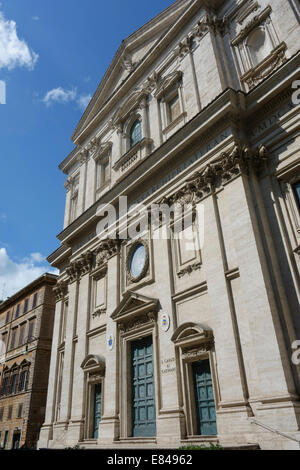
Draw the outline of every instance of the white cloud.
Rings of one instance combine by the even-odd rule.
[[[39,19],[39,16],[32,16],[32,20],[37,21],[39,21],[40,17]]]
[[[44,261],[43,256],[39,253],[32,253],[30,256],[19,263],[14,261],[9,257],[5,248],[0,248],[0,299],[4,294],[4,299],[12,295],[46,272],[49,272],[53,274],[58,274],[58,271],[49,267]]]
[[[62,103],[64,104],[75,100],[77,95],[77,91],[75,89],[67,90],[63,89],[62,87],[58,87],[47,92],[45,96],[42,101],[47,105],[45,106],[49,106],[53,103]]]
[[[6,68],[11,70],[18,66],[22,67],[26,67],[32,70],[34,67],[38,59],[38,55],[31,49],[29,47],[26,42],[18,37],[16,24],[15,21],[10,20],[6,20],[2,12],[0,12],[0,68]]]
[[[84,110],[87,106],[91,99],[91,94],[84,94],[78,95],[76,88],[70,89],[65,89],[61,87],[58,87],[47,92],[42,101],[48,106],[54,103],[66,104],[70,102],[76,102],[80,109]]]
[[[89,93],[88,95],[82,95],[77,99],[77,103],[80,108],[80,109],[84,110],[86,108],[90,101],[92,97]]]
[[[7,215],[4,213],[0,212],[0,223],[1,221],[4,222],[7,220]]]

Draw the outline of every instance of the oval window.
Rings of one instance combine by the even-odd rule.
[[[142,273],[144,269],[146,262],[146,250],[145,246],[141,243],[135,247],[135,248],[131,256],[130,263],[130,270],[131,274],[134,278],[138,278]]]

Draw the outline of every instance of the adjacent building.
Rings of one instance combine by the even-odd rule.
[[[49,371],[55,307],[55,297],[52,289],[56,284],[57,276],[50,274],[45,274],[0,304],[0,447],[6,449],[17,449],[21,447],[35,448],[37,443],[41,425],[44,421]]]
[[[123,41],[73,134],[74,150],[59,166],[66,176],[66,205],[63,231],[57,236],[62,245],[47,259],[61,271],[56,288],[56,307],[46,414],[39,441],[39,447],[59,448],[80,444],[86,448],[171,447],[212,442],[227,446],[255,446],[264,449],[299,449],[300,433],[300,370],[295,349],[300,336],[299,289],[300,243],[300,116],[298,84],[300,67],[300,9],[297,0],[179,0]],[[184,207],[189,218],[171,210],[168,223],[161,212],[163,207]],[[155,224],[151,216],[155,203],[160,208]],[[168,230],[168,237],[159,236],[162,229]]]

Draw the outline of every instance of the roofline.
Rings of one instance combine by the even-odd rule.
[[[26,296],[29,292],[30,291],[34,289],[43,284],[50,284],[55,285],[57,281],[58,276],[54,274],[48,273],[46,273],[41,276],[33,281],[29,284],[0,304],[0,312],[1,314],[3,310],[5,310],[12,304],[22,297]]]
[[[84,124],[84,120],[87,115],[87,111],[90,110],[98,97],[98,91],[100,91],[101,86],[109,75],[111,71],[115,66],[118,58],[121,54],[126,48],[131,39],[133,39],[136,34],[141,33],[145,29],[162,17],[166,16],[170,11],[175,10],[182,4],[186,3],[187,5],[192,3],[194,0],[177,0],[169,6],[138,29],[132,33],[132,34],[122,41],[110,64],[102,78],[91,100],[78,123],[70,139],[74,142],[77,139],[80,126]]]

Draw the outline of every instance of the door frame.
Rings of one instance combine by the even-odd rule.
[[[132,376],[131,347],[131,343],[149,336],[152,336],[153,352],[153,365],[154,371],[153,375],[154,385],[155,409],[156,423],[158,419],[158,411],[160,407],[159,391],[159,375],[158,336],[158,332],[156,320],[145,324],[131,331],[121,333],[119,337],[119,355],[120,359],[119,376],[119,399],[120,421],[120,439],[125,439],[132,438],[133,431],[132,426],[133,422],[132,415]],[[152,439],[156,439],[154,435]]]
[[[174,333],[172,337],[175,347],[176,362],[179,370],[178,390],[181,403],[185,412],[186,420],[186,435],[181,438],[192,438],[201,436],[198,432],[198,424],[197,415],[195,412],[196,408],[194,380],[192,366],[193,362],[197,362],[208,359],[209,361],[212,379],[214,397],[216,412],[216,417],[220,401],[220,390],[216,364],[216,355],[214,345],[214,338],[212,330],[195,323],[184,323]],[[208,436],[204,435],[202,439],[216,439],[218,435]]]

